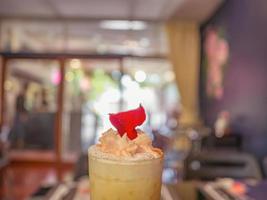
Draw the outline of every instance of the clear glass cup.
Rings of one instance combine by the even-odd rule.
[[[99,158],[94,155],[90,154],[89,150],[89,167],[90,189],[90,194],[91,200],[160,200],[161,188],[161,184],[163,161],[163,155],[162,157],[149,160],[133,161],[120,161],[110,160]]]

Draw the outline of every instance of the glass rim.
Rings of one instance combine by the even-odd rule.
[[[164,155],[164,153],[162,153],[159,157],[150,159],[136,160],[128,160],[124,159],[118,160],[120,159],[105,158],[98,156],[95,155],[89,151],[88,150],[88,155],[89,159],[91,158],[98,161],[105,163],[113,164],[126,165],[133,165],[143,163],[150,163],[159,161],[163,161]]]

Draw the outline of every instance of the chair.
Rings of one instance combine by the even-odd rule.
[[[75,166],[74,173],[74,179],[75,181],[80,180],[78,179],[84,176],[89,176],[88,171],[89,166],[88,165],[88,154],[86,153],[82,153],[78,159],[78,160]]]
[[[220,150],[218,149],[224,150],[222,149],[235,150],[241,150],[242,148],[242,139],[241,135],[235,134],[228,134],[230,135],[226,135],[220,138],[218,138],[214,135],[210,135],[201,139],[203,140],[201,141],[202,145],[202,149],[214,149]]]
[[[259,166],[254,157],[249,154],[233,151],[212,151],[208,152],[204,151],[199,153],[190,155],[186,158],[184,168],[184,178],[188,180],[194,179],[205,180],[213,180],[217,178],[224,177],[239,179],[247,179],[252,178],[260,180],[262,177]]]

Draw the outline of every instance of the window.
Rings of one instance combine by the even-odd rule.
[[[15,149],[25,149],[46,150],[50,150],[54,149],[55,114],[57,110],[57,105],[56,101],[57,93],[57,86],[60,80],[60,74],[58,69],[58,65],[57,61],[47,60],[16,59],[7,61],[7,68],[5,84],[4,83],[5,94],[4,98],[5,104],[5,111],[4,115],[5,121],[5,126],[9,129],[8,136],[11,142],[11,147]]]

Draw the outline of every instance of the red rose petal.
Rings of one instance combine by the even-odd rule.
[[[134,139],[137,137],[137,131],[135,130],[136,126],[140,126],[145,121],[146,117],[145,111],[141,104],[137,109],[127,111],[114,114],[110,114],[110,118],[109,116],[110,121],[114,127],[118,130],[118,133],[122,136],[126,133],[129,139],[133,140]]]
[[[137,131],[134,129],[130,130],[128,130],[127,133],[127,137],[131,140],[135,139],[137,136]]]
[[[123,127],[123,123],[120,122],[118,116],[117,118],[116,114],[110,114],[109,118],[111,123],[112,123],[112,124],[117,130],[121,137],[123,136],[125,132],[126,132],[124,126]]]

